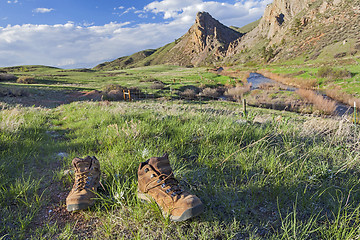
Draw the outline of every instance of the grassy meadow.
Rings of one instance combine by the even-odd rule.
[[[201,105],[185,101],[139,101],[135,102],[75,102],[50,109],[43,108],[2,105],[0,130],[1,158],[0,173],[1,239],[82,239],[91,237],[98,239],[355,239],[360,236],[359,207],[359,132],[344,119],[326,119],[301,116],[293,113],[251,108],[246,118],[242,116],[241,109],[237,103],[209,102]],[[175,223],[163,218],[158,206],[142,204],[136,197],[137,179],[136,173],[139,163],[153,156],[159,156],[165,152],[169,154],[176,177],[184,188],[200,197],[206,206],[205,213],[187,222]],[[76,156],[95,155],[101,162],[103,188],[99,189],[99,198],[95,206],[89,210],[66,214],[65,198],[72,185],[71,160]]]
[[[359,128],[347,117],[322,118],[288,112],[249,107],[247,115],[243,115],[241,103],[198,98],[191,100],[176,98],[176,94],[187,88],[217,88],[239,84],[243,79],[209,73],[206,68],[187,68],[168,66],[155,66],[114,71],[70,70],[39,66],[24,66],[2,69],[17,76],[33,76],[35,84],[22,84],[11,81],[0,82],[0,239],[244,239],[356,239],[360,237],[359,146]],[[162,156],[166,151],[169,155],[175,175],[183,188],[198,196],[205,205],[205,212],[196,218],[180,223],[175,223],[163,218],[157,204],[144,204],[136,198],[138,164],[153,156]],[[82,157],[95,155],[100,161],[102,171],[101,184],[96,205],[89,210],[72,213],[67,213],[65,200],[74,180],[71,162],[74,157]],[[135,86],[155,96],[163,96],[158,99],[142,99],[130,102],[118,101],[89,101],[79,98],[66,99],[74,93],[102,90],[112,83],[128,87]],[[269,92],[269,98],[298,98],[297,93]],[[256,98],[252,91],[245,96]],[[258,93],[265,96],[265,90],[261,88]],[[164,86],[160,88],[152,86],[159,83]],[[12,96],[5,95],[11,90]]]

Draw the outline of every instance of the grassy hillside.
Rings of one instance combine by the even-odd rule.
[[[258,25],[260,21],[260,20],[261,19],[257,20],[242,27],[230,26],[230,28],[232,28],[234,30],[244,34],[249,32],[258,26]]]
[[[157,51],[153,49],[149,49],[147,50],[141,51],[136,53],[129,56],[121,57],[113,61],[100,64],[93,68],[96,70],[115,70],[133,67],[135,65],[139,62],[156,52]]]

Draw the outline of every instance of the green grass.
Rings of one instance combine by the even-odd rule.
[[[76,102],[51,109],[16,107],[6,107],[0,113],[1,124],[0,133],[1,155],[0,188],[1,220],[0,238],[17,239],[81,238],[85,233],[96,239],[270,239],[356,239],[359,235],[359,170],[358,133],[354,133],[354,126],[342,120],[314,118],[283,112],[250,108],[247,120],[242,117],[240,105],[233,103],[211,102],[202,105],[182,101],[162,103],[156,102],[109,103],[95,102]],[[175,175],[185,189],[200,197],[205,205],[205,213],[185,223],[175,223],[163,218],[159,209],[155,204],[144,205],[136,198],[137,178],[136,174],[139,163],[153,156],[159,156],[168,151]],[[94,222],[90,231],[71,219],[55,222],[49,218],[39,218],[46,209],[57,207],[65,208],[64,199],[54,203],[51,199],[52,194],[67,193],[73,182],[63,171],[71,168],[71,161],[75,156],[95,155],[101,162],[103,189],[99,189],[99,199],[93,209],[72,216],[82,216],[85,222]],[[58,152],[65,152],[69,155],[63,161],[57,157]],[[41,219],[41,225],[33,225]]]
[[[276,64],[267,66],[266,69],[274,73],[285,75],[294,75],[293,78],[304,79],[316,79],[320,88],[324,89],[331,88],[335,86],[339,86],[346,92],[356,96],[360,90],[359,86],[360,80],[360,64],[354,64],[354,58],[350,63],[346,64],[342,63],[338,64],[335,62],[326,62],[322,64],[311,62],[308,64],[294,64],[293,62],[282,65],[278,65]],[[337,79],[321,78],[317,76],[319,69],[324,65],[330,67],[335,70],[346,70],[351,73],[352,77],[347,79]]]
[[[27,66],[15,68],[11,73],[17,76],[34,76],[36,84],[20,84],[13,82],[5,82],[0,84],[6,84],[7,87],[16,86],[23,86],[27,88],[48,87],[54,89],[81,90],[102,90],[106,85],[113,84],[118,84],[127,87],[135,86],[150,93],[155,92],[151,88],[152,82],[145,81],[148,79],[154,79],[162,81],[173,89],[178,89],[185,85],[189,85],[198,86],[202,84],[210,86],[215,86],[218,84],[225,84],[231,80],[231,78],[208,72],[206,68],[189,68],[165,65],[142,67],[123,70],[109,71],[79,72],[72,70],[66,70],[37,66]],[[24,71],[25,67],[32,71]]]

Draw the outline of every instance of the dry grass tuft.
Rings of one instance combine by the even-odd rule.
[[[153,89],[160,90],[164,89],[165,85],[164,83],[154,83],[148,88]]]
[[[210,88],[206,88],[202,90],[201,94],[202,96],[216,98],[220,96],[220,93],[216,90],[218,89]]]
[[[307,100],[313,104],[319,110],[326,114],[332,114],[335,112],[336,108],[336,102],[328,99],[326,99],[322,96],[311,90],[303,89],[299,89],[295,92],[298,94],[303,98]]]
[[[19,77],[16,81],[17,83],[28,84],[34,84],[35,82],[35,78],[30,76],[23,76]]]
[[[347,120],[343,118],[339,121],[338,119],[334,119],[328,118],[330,119],[318,118],[310,118],[310,119],[306,121],[301,125],[298,126],[300,131],[300,135],[303,136],[317,135],[326,136],[337,139],[346,139],[352,136],[353,134],[352,124],[349,124]]]
[[[234,100],[238,100],[242,98],[245,93],[249,92],[251,88],[251,84],[246,84],[242,86],[237,86],[233,88],[229,88],[229,89],[225,91],[224,95]]]
[[[334,89],[329,89],[325,90],[326,95],[338,101],[348,105],[353,106],[354,102],[356,102],[356,106],[360,106],[360,99],[358,98],[356,98],[350,94],[343,92],[340,88],[336,88]]]
[[[183,96],[188,99],[193,99],[195,98],[197,94],[196,94],[195,90],[188,88],[189,89],[185,89],[181,94]]]
[[[0,125],[0,130],[10,132],[16,132],[25,122],[22,111],[16,108],[8,110],[2,110],[0,114],[0,120],[1,118]]]

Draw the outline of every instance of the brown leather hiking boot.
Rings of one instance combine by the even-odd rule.
[[[146,161],[140,164],[138,171],[138,198],[149,202],[154,200],[160,207],[164,216],[168,215],[172,221],[183,221],[198,215],[203,212],[204,206],[199,198],[184,191],[178,186],[178,182],[174,177],[168,158],[167,153],[162,157],[153,157]]]
[[[98,160],[94,157],[87,156],[86,158],[74,158],[72,163],[75,168],[75,182],[72,189],[66,199],[67,209],[68,211],[72,211],[84,209],[88,208],[94,204],[94,199],[96,196],[97,187],[99,186],[100,174],[100,165]]]

